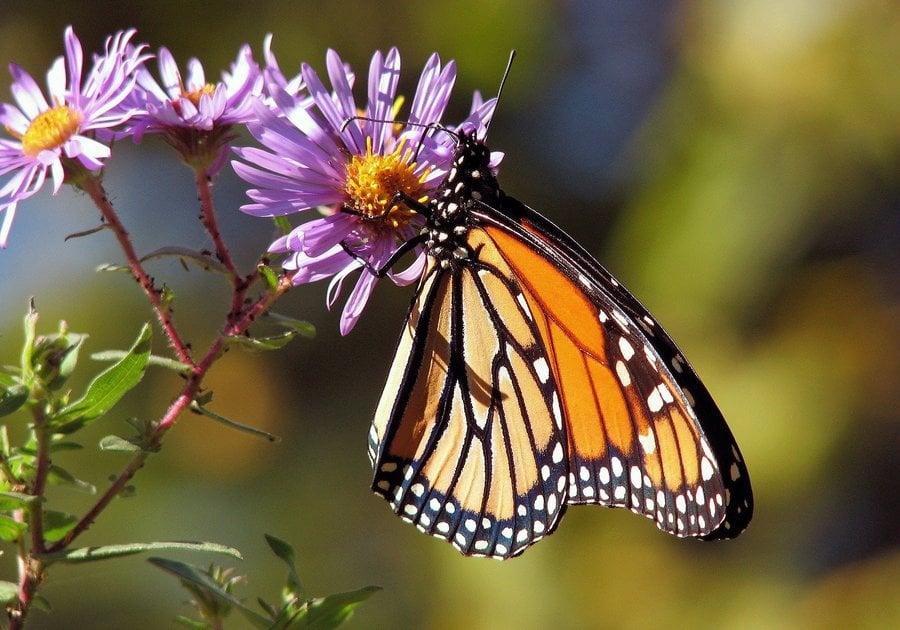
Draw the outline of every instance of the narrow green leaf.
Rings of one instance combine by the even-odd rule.
[[[88,335],[72,333],[62,330],[61,329],[60,334],[68,344],[68,347],[63,354],[62,360],[59,365],[57,376],[48,385],[53,391],[57,391],[62,388],[76,368],[80,350]]]
[[[18,540],[23,533],[27,530],[27,525],[20,521],[15,520],[6,515],[0,514],[0,540],[10,542]]]
[[[0,393],[0,417],[11,414],[21,408],[27,401],[29,396],[29,392],[28,388],[21,384],[17,384],[8,388],[4,388]]]
[[[32,359],[36,334],[36,327],[39,316],[35,306],[34,298],[29,298],[29,308],[23,320],[24,334],[24,342],[22,347],[21,362],[21,371],[22,378],[25,383],[30,383],[34,375]]]
[[[108,263],[104,263],[97,266],[95,270],[98,272],[118,272],[131,273],[131,269],[126,265]]]
[[[192,369],[190,365],[166,357],[155,355],[150,355],[148,364],[149,366],[166,368],[181,373],[187,372]],[[98,361],[117,361],[127,356],[128,352],[120,350],[107,350],[91,354],[90,359]]]
[[[225,274],[229,273],[227,268],[220,262],[213,257],[210,253],[183,247],[175,246],[165,246],[147,254],[141,258],[141,262],[153,259],[173,257],[183,260],[188,260],[193,262],[206,271],[216,271]]]
[[[269,534],[264,534],[265,539],[273,553],[287,565],[289,571],[287,589],[299,597],[302,597],[302,589],[300,579],[296,569],[296,558],[294,548],[286,542],[276,537]]]
[[[51,465],[49,469],[48,480],[53,483],[72,486],[89,494],[96,494],[96,487],[90,483],[77,478],[65,469],[55,465]]]
[[[44,512],[44,537],[49,542],[56,542],[62,539],[76,524],[79,520],[74,515],[62,512],[49,510]]]
[[[53,420],[51,426],[55,432],[68,433],[84,426],[107,412],[130,390],[139,383],[142,378],[149,360],[150,352],[151,326],[144,324],[135,342],[125,357],[112,366],[102,372],[91,382],[85,395],[79,400],[65,407]]]
[[[64,241],[68,241],[70,239],[85,237],[101,231],[110,227],[108,224],[104,223],[90,229],[69,234],[64,239]]]
[[[50,449],[51,452],[69,451],[80,450],[84,448],[81,444],[74,442],[68,441],[63,442],[56,442],[51,444]]]
[[[43,501],[41,497],[18,492],[8,491],[0,491],[0,510],[4,511],[26,507],[33,505],[38,502]]]
[[[191,411],[208,417],[230,428],[249,433],[256,436],[264,438],[271,442],[280,442],[281,438],[275,435],[260,429],[234,421],[218,414],[192,401],[190,407]]]
[[[287,234],[292,231],[293,227],[285,216],[281,215],[272,218],[276,226],[283,234]]]
[[[310,628],[329,629],[339,626],[352,616],[354,608],[367,599],[373,594],[382,589],[379,587],[369,586],[351,592],[339,593],[316,599],[310,602],[309,607],[302,624],[295,624]]]
[[[268,351],[281,349],[297,337],[302,335],[299,331],[293,330],[288,330],[283,332],[262,337],[239,335],[232,335],[227,338],[229,343],[243,347],[250,350],[261,351]]]
[[[39,610],[43,612],[48,613],[52,612],[52,607],[47,599],[38,593],[31,601],[31,605],[32,605],[34,609]]]
[[[148,561],[163,570],[177,577],[184,582],[188,583],[233,606],[241,612],[256,628],[269,628],[269,621],[255,611],[247,607],[243,602],[226,592],[207,575],[187,564],[163,558],[151,557]]]
[[[0,604],[7,604],[15,602],[18,596],[18,586],[14,583],[7,581],[0,581]]]
[[[238,559],[242,559],[240,552],[236,549],[216,543],[206,542],[161,541],[148,543],[133,543],[92,547],[85,547],[40,555],[41,559],[50,562],[78,563],[110,559],[152,551],[169,550],[182,550],[206,552],[229,556]]]
[[[295,330],[304,337],[310,338],[314,338],[316,333],[315,327],[311,322],[304,320],[300,320],[274,312],[269,312],[267,315],[268,320],[288,329]]]
[[[101,450],[113,452],[135,452],[141,450],[141,448],[137,443],[126,438],[114,435],[108,435],[100,440],[99,447]]]
[[[212,627],[210,623],[203,621],[197,621],[182,615],[177,615],[174,620],[177,623],[188,628],[195,630],[210,630]]]
[[[259,264],[257,268],[259,274],[268,290],[273,291],[278,287],[278,275],[271,267],[265,264]]]

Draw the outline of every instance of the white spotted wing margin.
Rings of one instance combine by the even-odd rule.
[[[464,554],[504,559],[517,555],[555,529],[567,505],[568,466],[565,455],[566,438],[555,383],[548,369],[532,316],[515,283],[499,270],[472,260],[444,268],[430,259],[402,332],[395,359],[370,431],[369,450],[374,469],[373,490],[385,498],[399,516],[424,532],[445,539]],[[505,319],[497,316],[498,299]]]

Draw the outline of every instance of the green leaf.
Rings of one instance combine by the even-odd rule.
[[[110,227],[107,223],[103,223],[90,229],[69,234],[64,239],[64,241],[68,241],[70,239],[79,238],[91,235],[99,232]]]
[[[334,594],[324,597],[311,600],[306,614],[303,623],[296,623],[292,625],[303,625],[304,627],[321,629],[334,628],[342,624],[352,616],[354,608],[367,599],[382,588],[374,586],[368,586],[357,590],[343,593]]]
[[[281,333],[262,337],[258,337],[242,335],[234,335],[227,337],[229,343],[243,347],[250,350],[263,351],[277,350],[282,348],[297,337],[303,335],[299,331],[293,330],[288,330]]]
[[[79,479],[75,477],[65,469],[55,465],[51,465],[49,469],[48,480],[53,483],[72,486],[89,494],[96,494],[96,487],[88,482]]]
[[[149,253],[141,258],[141,262],[153,259],[160,258],[174,257],[183,260],[192,261],[206,271],[215,271],[228,275],[228,269],[208,252],[202,251],[176,246],[166,246]]]
[[[113,452],[134,452],[142,450],[139,444],[134,441],[114,435],[108,435],[100,440],[99,447],[101,450]]]
[[[79,352],[83,343],[87,339],[87,335],[82,335],[61,331],[60,333],[68,344],[58,368],[58,373],[55,379],[47,385],[50,389],[56,391],[62,388],[66,381],[76,368]]]
[[[177,615],[174,619],[176,623],[195,630],[209,630],[213,627],[210,623],[203,621],[197,621],[181,615]]]
[[[273,291],[277,288],[279,279],[277,274],[268,264],[258,264],[257,270],[265,285],[268,290]]]
[[[51,444],[50,449],[51,452],[69,451],[80,450],[84,448],[81,444],[74,442],[68,441],[63,442],[56,442]]]
[[[292,546],[286,542],[276,537],[269,534],[264,534],[265,539],[270,548],[277,557],[284,561],[288,568],[288,578],[287,587],[289,591],[300,597],[302,596],[302,589],[300,579],[296,570],[295,557],[295,552]]]
[[[130,274],[131,270],[129,266],[125,265],[108,263],[104,263],[97,266],[96,269],[97,272],[122,272]]]
[[[30,383],[33,376],[33,370],[32,357],[36,335],[36,327],[39,316],[35,306],[34,298],[29,299],[29,309],[23,321],[24,331],[25,335],[21,359],[22,378],[26,383]]]
[[[0,511],[5,511],[27,507],[33,505],[38,502],[42,501],[42,497],[11,491],[0,491]]]
[[[52,608],[48,600],[41,595],[37,594],[32,598],[31,603],[32,607],[43,612],[48,613],[52,612]]]
[[[29,392],[28,388],[20,384],[16,384],[10,387],[4,388],[0,393],[0,417],[8,415],[16,411],[24,405],[27,401],[29,396]]]
[[[49,510],[44,512],[43,518],[44,526],[44,537],[49,542],[56,542],[60,540],[77,524],[78,520],[74,515],[62,512]]]
[[[216,543],[205,542],[159,541],[147,543],[134,543],[80,548],[60,551],[50,554],[40,554],[40,559],[50,562],[81,563],[121,557],[152,551],[169,550],[182,550],[206,552],[229,556],[238,559],[242,559],[240,552],[236,549]]]
[[[187,564],[163,558],[151,557],[148,561],[163,570],[177,577],[182,581],[194,587],[199,588],[216,598],[238,609],[256,628],[267,628],[271,625],[267,619],[255,611],[247,607],[243,602],[224,590],[206,574]]]
[[[208,417],[228,427],[260,437],[264,438],[271,442],[280,442],[281,438],[275,435],[260,429],[234,421],[218,414],[202,406],[196,402],[192,402],[190,406],[191,411]]]
[[[149,324],[144,324],[135,342],[125,357],[112,366],[102,372],[91,382],[85,395],[79,400],[65,407],[51,422],[51,427],[55,432],[69,433],[82,427],[109,411],[125,394],[139,383],[143,376],[149,360],[150,350],[151,329]]]
[[[277,216],[272,218],[276,226],[281,232],[283,234],[287,234],[292,231],[293,227],[285,216]]]
[[[269,312],[266,316],[269,320],[283,327],[296,331],[303,336],[309,338],[314,338],[316,333],[315,326],[310,322],[293,318],[273,312]]]
[[[18,540],[23,533],[27,531],[27,525],[20,521],[15,520],[6,515],[0,514],[0,540],[10,542]]]
[[[0,604],[7,604],[15,602],[18,596],[18,586],[14,583],[7,581],[0,581]]]
[[[150,355],[148,366],[161,367],[181,373],[189,372],[192,368],[191,366],[176,360],[156,355]],[[120,350],[107,350],[91,354],[90,359],[98,361],[117,361],[127,356],[127,352]]]

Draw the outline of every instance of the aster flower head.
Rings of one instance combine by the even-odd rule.
[[[98,170],[111,153],[110,148],[95,137],[126,122],[136,112],[125,103],[135,84],[134,72],[146,59],[142,47],[129,45],[135,30],[121,31],[106,39],[104,55],[95,56],[91,70],[83,75],[83,47],[71,27],[65,29],[65,56],[56,59],[47,74],[48,100],[30,74],[16,64],[9,64],[13,80],[11,90],[17,105],[0,103],[0,122],[12,138],[0,138],[0,177],[7,177],[0,187],[0,212],[4,213],[0,231],[0,247],[5,247],[18,203],[38,192],[50,171],[55,195],[64,181],[79,169]]]
[[[455,62],[442,65],[436,53],[429,58],[423,70],[405,123],[397,120],[404,99],[396,97],[401,65],[399,52],[394,48],[385,55],[377,51],[370,63],[365,108],[358,108],[353,93],[353,75],[334,50],[327,53],[327,72],[333,89],[328,90],[314,70],[304,63],[300,73],[312,99],[286,98],[275,80],[267,85],[274,108],[257,105],[257,121],[248,124],[248,129],[265,148],[236,148],[243,162],[233,162],[236,173],[256,187],[247,192],[252,202],[241,207],[245,213],[263,217],[281,216],[319,207],[325,216],[308,221],[272,243],[268,251],[287,255],[281,266],[292,275],[294,285],[329,278],[328,304],[330,308],[339,296],[344,280],[354,272],[361,271],[342,312],[340,331],[346,335],[356,323],[378,279],[373,270],[382,269],[402,245],[416,236],[424,225],[424,217],[396,195],[425,204],[448,172],[456,142],[449,133],[435,132],[447,107],[456,76]],[[414,262],[402,272],[387,271],[387,277],[400,286],[418,280],[426,262],[422,248],[417,248]],[[471,116],[456,128],[485,129],[494,107],[494,99],[483,104],[477,96]]]
[[[215,83],[208,82],[201,62],[193,57],[187,62],[186,71],[183,75],[169,50],[163,46],[158,53],[158,66],[161,82],[157,81],[146,68],[140,68],[137,78],[138,86],[131,101],[144,112],[134,118],[126,134],[133,136],[134,142],[140,142],[145,133],[161,133],[189,163],[196,161],[204,165],[212,164],[212,170],[217,171],[224,159],[223,149],[232,138],[230,134],[233,125],[246,123],[253,118],[253,104],[260,96],[262,89],[262,74],[253,57],[249,46],[245,44],[240,49],[230,71],[222,73],[222,80]]]

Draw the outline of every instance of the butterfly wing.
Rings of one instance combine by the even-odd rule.
[[[661,530],[677,535],[710,539],[734,537],[744,530],[752,517],[752,494],[747,469],[734,439],[713,399],[670,337],[647,310],[575,241],[537,213],[509,197],[504,197],[500,211],[489,208],[476,214],[519,282],[533,312],[562,403],[568,445],[569,503],[595,503],[615,507],[627,507],[654,520]]]
[[[666,533],[708,539],[736,537],[752,517],[752,497],[748,473],[737,446],[715,403],[673,341],[640,303],[576,242],[534,211],[502,193],[489,167],[489,149],[472,135],[460,134],[453,167],[426,212],[428,265],[412,305],[370,434],[370,454],[375,470],[373,489],[387,499],[396,513],[425,532],[447,539],[465,554],[505,558],[515,555],[554,530],[568,503],[589,503],[628,508],[651,519]]]
[[[465,554],[504,558],[516,555],[554,529],[565,508],[568,488],[565,431],[557,391],[532,314],[507,265],[496,255],[490,264],[481,261],[448,269],[432,264],[425,274],[411,308],[391,371],[370,432],[370,454],[375,470],[373,490],[387,500],[397,514],[427,533],[446,539]]]

